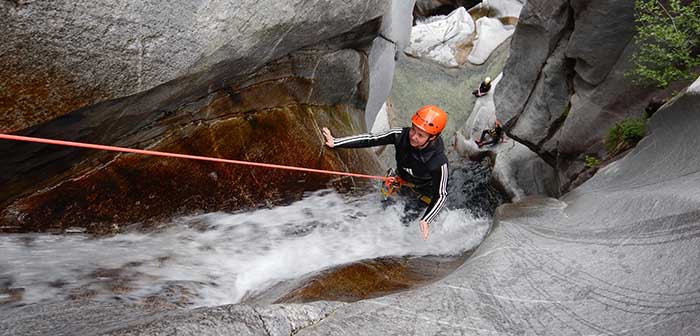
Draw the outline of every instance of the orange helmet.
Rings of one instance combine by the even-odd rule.
[[[432,135],[436,135],[441,133],[445,126],[447,121],[447,115],[445,111],[434,105],[427,105],[417,110],[412,119],[412,123],[418,128]]]

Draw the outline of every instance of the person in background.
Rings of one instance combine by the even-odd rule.
[[[407,210],[415,209],[415,204],[419,203],[427,207],[419,221],[420,230],[425,241],[428,237],[429,225],[438,215],[445,205],[447,196],[448,162],[441,134],[447,122],[447,114],[437,106],[428,105],[421,108],[413,115],[411,127],[397,128],[376,134],[363,134],[339,138],[334,138],[329,129],[324,127],[321,132],[325,138],[325,144],[331,148],[362,148],[394,144],[396,151],[395,157],[398,176],[409,184],[410,192],[404,192],[405,188],[399,189],[403,196],[413,193],[412,198],[407,200]]]
[[[503,131],[500,122],[496,119],[494,128],[483,130],[480,139],[474,142],[480,147],[487,145],[499,143],[503,136]],[[490,141],[484,142],[486,136],[490,136]]]
[[[491,88],[491,79],[490,77],[486,77],[482,83],[480,85],[478,89],[473,91],[472,94],[478,98],[479,97],[485,96]]]

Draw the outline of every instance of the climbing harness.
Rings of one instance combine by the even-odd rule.
[[[401,187],[406,183],[401,177],[397,175],[394,169],[390,168],[387,171],[385,178],[381,187],[380,191],[384,197],[385,200],[394,195],[397,194]]]
[[[388,169],[381,187],[380,191],[384,197],[384,201],[385,200],[399,193],[402,187],[406,187],[421,201],[429,205],[432,199],[428,196],[424,195],[419,192],[415,190],[415,185],[412,183],[406,181],[399,176],[393,168]]]

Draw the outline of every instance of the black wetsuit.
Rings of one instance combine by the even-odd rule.
[[[494,127],[496,128],[484,130],[481,135],[480,139],[478,143],[480,147],[483,146],[497,143],[501,141],[503,132],[501,127],[499,126]],[[487,142],[483,142],[487,134],[491,137],[491,140]]]
[[[472,93],[473,95],[477,97],[481,97],[487,94],[491,87],[491,83],[487,84],[484,82],[483,81],[480,85],[478,90],[474,90]]]
[[[433,221],[444,207],[447,195],[448,161],[444,151],[443,139],[439,136],[422,149],[416,149],[410,145],[409,133],[410,127],[398,128],[376,134],[363,134],[342,138],[334,139],[334,148],[361,148],[385,145],[394,145],[396,150],[397,174],[406,181],[414,185],[414,190],[421,194],[429,197],[430,201],[426,210],[421,218],[429,223]]]

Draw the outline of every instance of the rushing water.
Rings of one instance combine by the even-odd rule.
[[[208,306],[239,302],[244,296],[260,291],[282,281],[298,278],[327,268],[360,260],[388,256],[458,255],[474,247],[483,239],[489,228],[489,217],[475,218],[467,208],[445,210],[431,227],[429,240],[423,242],[417,223],[402,224],[400,219],[405,205],[400,201],[387,207],[382,206],[379,193],[360,195],[343,195],[331,190],[313,192],[293,204],[241,213],[214,213],[178,218],[149,233],[128,233],[106,238],[95,238],[82,234],[64,235],[27,234],[0,236],[0,288],[5,288],[5,293],[0,292],[0,302],[9,300],[12,288],[22,290],[21,299],[11,305],[66,299],[77,296],[138,301],[156,297],[182,305]]]

